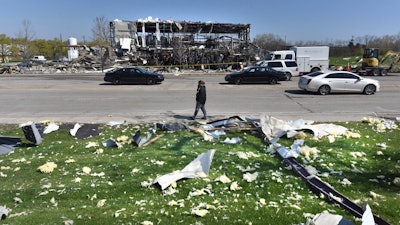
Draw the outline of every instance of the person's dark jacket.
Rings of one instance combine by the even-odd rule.
[[[204,86],[198,86],[196,96],[196,101],[197,101],[204,105],[206,101],[206,87]]]

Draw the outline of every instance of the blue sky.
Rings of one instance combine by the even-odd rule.
[[[400,35],[400,0],[336,0],[332,1],[316,0],[249,0],[245,1],[239,0],[205,0],[201,1],[179,0],[112,0],[97,0],[93,1],[85,0],[10,0],[1,2],[2,13],[0,15],[0,32],[12,37],[18,37],[18,33],[23,29],[22,20],[29,20],[36,39],[52,39],[62,37],[64,41],[69,37],[75,37],[79,41],[92,39],[92,30],[96,17],[104,17],[110,21],[115,19],[132,20],[144,19],[150,16],[161,20],[192,21],[200,22],[235,23],[251,24],[251,30],[250,34],[252,39],[258,34],[265,34],[272,33],[290,42],[303,41],[314,41],[329,42],[339,40],[346,41],[354,37],[396,35]]]

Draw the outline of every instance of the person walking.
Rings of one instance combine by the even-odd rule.
[[[203,80],[199,80],[197,88],[196,99],[196,105],[195,109],[194,114],[191,118],[191,119],[195,120],[196,117],[199,110],[200,108],[203,114],[203,118],[201,119],[207,119],[207,115],[205,107],[206,99],[206,90],[205,83]]]

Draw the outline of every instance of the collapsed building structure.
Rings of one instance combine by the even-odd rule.
[[[130,21],[114,20],[109,23],[110,31],[111,47],[115,50],[117,57],[124,58],[137,65],[148,65],[163,66],[176,65],[190,67],[225,68],[229,66],[238,66],[240,62],[246,62],[254,60],[257,54],[258,48],[250,43],[250,24],[232,24],[224,23],[177,21],[153,19],[150,17],[144,20]]]

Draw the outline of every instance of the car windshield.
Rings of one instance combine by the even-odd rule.
[[[253,70],[254,72],[254,68],[257,68],[253,66],[249,66],[251,67],[244,68],[243,72],[244,71],[248,71]]]
[[[257,66],[262,66],[264,63],[264,61],[260,61],[255,64]]]
[[[308,76],[313,77],[315,77],[319,75],[323,74],[323,72],[319,71],[315,72],[312,73],[306,75]]]
[[[136,68],[138,72],[143,73],[148,73],[148,71],[142,68]]]

